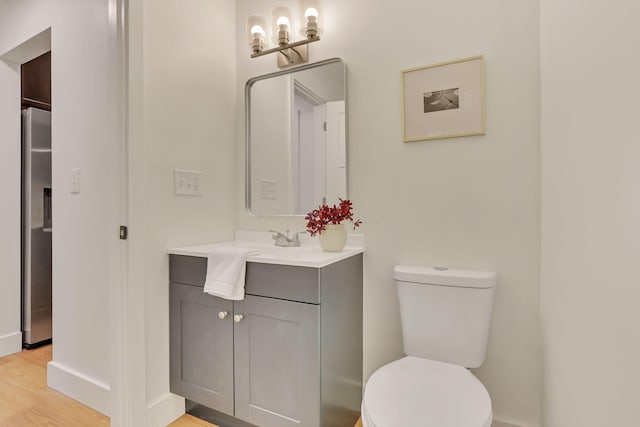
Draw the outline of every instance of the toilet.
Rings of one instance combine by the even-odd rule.
[[[394,268],[394,277],[396,281],[400,308],[405,357],[387,364],[374,372],[366,383],[362,405],[362,427],[490,427],[492,422],[492,410],[490,397],[484,386],[468,369],[481,366],[485,358],[497,275],[493,272],[448,269],[440,267],[423,267],[399,265]]]

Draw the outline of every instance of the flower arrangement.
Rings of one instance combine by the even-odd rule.
[[[343,221],[348,220],[352,222],[354,230],[362,224],[362,220],[353,220],[352,203],[349,199],[339,199],[340,203],[337,205],[329,206],[325,204],[310,212],[306,216],[307,223],[306,227],[311,236],[322,233],[328,224],[341,224]]]

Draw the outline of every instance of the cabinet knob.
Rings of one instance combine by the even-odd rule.
[[[242,319],[243,321],[244,316],[241,314],[237,314],[235,315],[234,316],[234,321],[235,323],[239,323]]]
[[[221,311],[218,313],[218,317],[221,319],[225,319],[228,315],[228,312],[226,311]]]

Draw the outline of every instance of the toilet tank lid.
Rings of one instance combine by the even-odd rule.
[[[397,265],[394,269],[394,278],[399,281],[436,285],[447,286],[471,288],[491,288],[495,286],[496,282],[496,272],[455,269],[444,267],[410,266],[406,265]]]

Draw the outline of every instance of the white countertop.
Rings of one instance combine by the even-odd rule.
[[[173,248],[168,249],[168,254],[201,257],[207,257],[213,247],[243,247],[256,251],[247,257],[247,262],[287,265],[320,268],[364,252],[364,236],[353,234],[348,235],[347,245],[342,252],[324,252],[315,238],[311,238],[307,236],[302,238],[302,247],[279,247],[275,246],[269,232],[238,231],[235,236],[236,240],[232,241]]]

